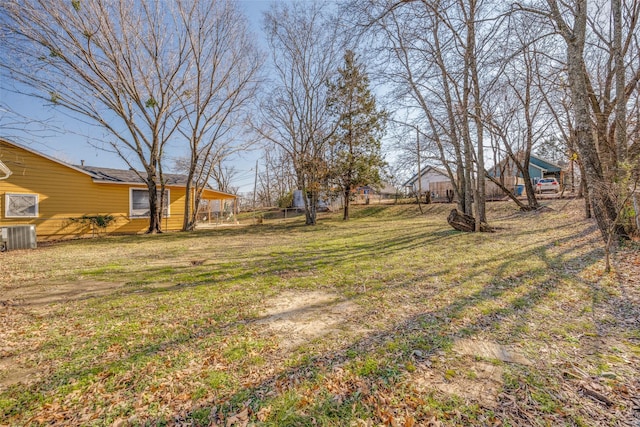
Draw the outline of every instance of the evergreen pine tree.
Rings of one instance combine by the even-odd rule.
[[[378,186],[381,182],[380,172],[385,163],[381,154],[381,139],[383,135],[387,113],[377,108],[375,99],[369,88],[369,80],[363,66],[356,59],[354,51],[348,50],[344,56],[344,67],[338,69],[338,75],[335,81],[329,83],[328,107],[337,121],[337,128],[331,140],[330,174],[333,183],[344,196],[344,220],[349,220],[349,203],[353,190],[360,186]]]

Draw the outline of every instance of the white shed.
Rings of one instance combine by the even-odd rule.
[[[430,166],[428,166],[421,170],[420,175],[416,174],[404,184],[404,187],[409,189],[410,192],[416,193],[421,190],[423,194],[443,187],[440,185],[433,185],[431,184],[446,183],[452,183],[446,171]]]

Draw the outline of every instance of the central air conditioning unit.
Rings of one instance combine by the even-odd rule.
[[[36,238],[36,225],[17,225],[15,226],[4,226],[0,227],[0,251],[23,249],[34,249],[37,247]]]

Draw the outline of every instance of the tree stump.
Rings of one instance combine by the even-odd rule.
[[[453,209],[448,216],[447,221],[451,227],[459,231],[470,232],[475,232],[475,218],[469,215],[457,212],[457,209]],[[494,230],[485,223],[481,223],[480,228],[480,232],[491,232]]]

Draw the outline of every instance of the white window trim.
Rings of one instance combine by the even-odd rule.
[[[39,195],[36,193],[5,193],[5,218],[37,218],[39,215]],[[31,196],[35,198],[35,214],[26,216],[22,215],[10,215],[9,208],[9,198],[12,196]]]
[[[149,215],[133,215],[133,191],[143,191],[148,193],[148,189],[141,187],[129,187],[129,218],[134,219],[149,218]],[[165,196],[166,203],[166,213],[163,212],[162,218],[166,218],[170,217],[170,189],[165,189],[166,197]]]

